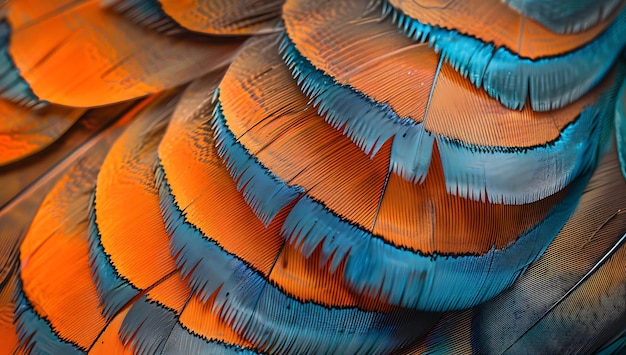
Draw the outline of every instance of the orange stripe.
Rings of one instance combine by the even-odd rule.
[[[308,100],[299,90],[269,39],[245,50],[233,63],[220,86],[220,99],[227,125],[242,145],[266,167],[284,181],[292,185],[302,186],[310,196],[321,201],[338,214],[365,228],[372,227],[380,194],[388,172],[390,144],[385,145],[372,160],[346,137],[330,126],[307,104]]]
[[[24,292],[38,314],[47,319],[62,338],[75,344],[84,349],[90,346],[105,326],[105,321],[90,271],[87,237],[87,208],[98,168],[104,157],[105,149],[101,146],[91,151],[89,156],[76,162],[60,180],[43,202],[37,213],[20,249],[21,271]]]
[[[587,107],[592,106],[597,102],[599,96],[613,84],[617,70],[613,70],[603,81],[579,99],[562,108],[546,112],[534,112],[528,104],[521,110],[512,110],[504,108],[496,99],[490,98],[484,90],[477,88],[467,80],[462,77],[453,67],[446,63],[442,67],[432,98],[425,126],[428,131],[437,133],[453,139],[457,139],[469,144],[508,147],[531,147],[548,143],[558,139],[563,129],[579,117],[580,112]]]
[[[365,94],[379,103],[387,104],[401,117],[409,118],[417,122],[423,121],[439,60],[439,56],[426,43],[418,44],[402,35],[390,21],[379,21],[377,12],[367,12],[367,1],[351,2],[333,2],[331,6],[299,7],[289,1],[285,8],[285,21],[290,39],[296,44],[297,50],[316,67],[342,84],[347,85]],[[481,88],[477,88],[457,72],[447,63],[443,63],[430,104],[425,128],[431,132],[472,144],[487,146],[524,147],[543,145],[558,138],[562,129],[577,118],[583,108],[594,103],[601,92],[606,89],[612,80],[607,80],[577,101],[561,109],[548,112],[533,112],[528,104],[521,111],[508,109],[492,98]]]
[[[190,30],[216,35],[240,35],[266,32],[278,24],[284,0],[268,0],[261,2],[257,0],[240,0],[236,1],[222,0],[201,1],[197,0],[159,0],[164,11],[182,26]]]
[[[30,85],[36,95],[45,100],[66,105],[83,107],[103,105],[142,96],[179,85],[227,63],[242,41],[238,39],[208,42],[162,35],[136,25],[100,7],[98,1],[87,1],[69,9],[65,9],[28,26],[18,27],[20,17],[30,17],[30,11],[40,3],[36,0],[20,0],[12,2],[8,19],[14,28],[11,39],[10,52],[23,77]]]
[[[619,11],[615,11],[614,15],[600,22],[586,31],[573,34],[559,34],[552,32],[534,20],[527,18],[508,6],[501,0],[394,0],[388,0],[392,5],[400,9],[406,14],[422,23],[454,30],[480,39],[484,42],[493,43],[498,47],[505,47],[523,57],[534,59],[542,57],[559,55],[587,44],[603,31],[611,22]]]
[[[179,273],[177,272],[167,277],[146,292],[146,297],[150,300],[159,302],[162,305],[172,310],[178,314],[183,310],[185,304],[191,295],[190,291],[185,280],[183,280]]]
[[[344,276],[344,267],[343,262],[334,273],[330,272],[328,264],[320,268],[320,251],[319,247],[309,258],[304,257],[299,250],[290,245],[286,245],[279,256],[269,278],[271,282],[287,293],[302,302],[312,302],[333,307],[357,307],[361,310],[383,312],[387,312],[395,309],[382,301],[354,292],[346,283]]]
[[[36,111],[19,106],[6,101],[0,100],[0,136],[0,166],[18,160],[35,153],[47,147],[58,139],[81,117],[85,110],[51,106]]]
[[[262,273],[268,273],[283,242],[283,238],[279,234],[280,229],[284,216],[276,219],[266,228],[247,205],[232,179],[221,162],[215,151],[212,133],[202,119],[185,123],[173,120],[160,148],[159,156],[166,173],[166,177],[179,207],[185,211],[185,217],[207,236],[218,241],[223,248],[245,260]]]
[[[123,320],[128,312],[129,308],[127,307],[118,313],[108,325],[104,331],[95,342],[93,347],[89,350],[89,354],[94,355],[122,354],[129,355],[133,353],[130,347],[125,347],[123,344],[119,335]]]
[[[100,235],[100,241],[117,272],[130,281],[136,288],[143,289],[149,287],[175,269],[174,259],[169,253],[169,239],[161,215],[157,188],[155,187],[153,167],[157,154],[156,148],[164,132],[173,105],[166,104],[172,100],[172,96],[163,96],[152,109],[147,110],[129,127],[112,148],[105,161],[98,176],[95,201],[96,221]]]
[[[395,174],[391,175],[373,232],[396,245],[421,251],[422,253],[463,254],[471,253],[484,254],[493,248],[500,249],[516,241],[521,234],[544,219],[551,207],[560,202],[567,194],[567,188],[542,200],[533,203],[521,205],[508,205],[488,203],[466,199],[447,193],[445,180],[437,146],[435,145],[429,171],[424,182],[418,185],[407,181]]]
[[[284,241],[279,232],[290,206],[277,215],[266,229],[260,221],[245,202],[241,194],[216,153],[212,134],[203,116],[193,116],[188,112],[189,116],[178,116],[174,118],[160,147],[159,155],[169,183],[178,205],[184,209],[186,219],[200,229],[203,234],[219,243],[221,247],[248,263],[288,294],[303,301],[310,301],[330,306],[358,306],[370,309],[386,309],[385,306],[352,293],[345,284],[341,270],[331,274],[327,267],[319,268],[319,256],[306,259],[298,252],[286,245],[283,250]],[[218,325],[194,316],[194,323],[190,320],[181,321],[190,323],[187,327],[200,328],[209,335]],[[202,112],[210,112],[211,104],[205,101]],[[336,134],[332,128],[325,126],[332,132]],[[209,300],[206,305],[211,305],[213,301]],[[199,302],[194,298],[191,302]]]

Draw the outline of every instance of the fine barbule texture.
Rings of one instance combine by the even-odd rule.
[[[179,354],[436,354],[621,353],[626,351],[626,43],[626,4],[620,0],[577,1],[493,0],[64,0],[49,2],[16,0],[0,2],[0,335],[0,353]]]

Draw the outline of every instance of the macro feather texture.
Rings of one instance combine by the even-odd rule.
[[[0,353],[185,354],[431,354],[626,353],[626,36],[625,1],[445,0],[77,0],[53,1],[11,0],[0,3],[0,176]]]

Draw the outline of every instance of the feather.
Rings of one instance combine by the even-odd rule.
[[[90,223],[90,256],[96,284],[100,299],[104,306],[104,315],[111,320],[110,328],[114,323],[121,338],[111,336],[108,340],[121,347],[141,353],[152,353],[158,350],[175,348],[199,351],[222,350],[242,343],[241,339],[215,315],[205,311],[197,315],[185,283],[177,272],[173,257],[169,254],[169,239],[160,214],[153,167],[156,157],[156,149],[177,99],[175,93],[164,96],[140,115],[113,147],[106,159],[98,178]],[[132,203],[134,194],[142,195],[135,201],[143,201],[143,206],[127,212],[118,218],[110,218],[106,214],[119,213]],[[194,98],[184,95],[180,105],[192,104]],[[201,328],[208,321],[213,327]],[[118,320],[119,314],[126,314],[122,320]],[[190,322],[188,314],[195,315]],[[198,319],[202,320],[200,324],[192,322]],[[192,344],[197,348],[186,348]]]
[[[161,168],[156,172],[160,187],[161,205],[172,241],[172,252],[184,277],[189,279],[189,286],[200,302],[205,304],[259,349],[274,352],[310,353],[316,350],[365,353],[372,351],[388,352],[404,344],[424,330],[436,315],[426,315],[408,322],[408,315],[416,313],[396,309],[355,294],[343,284],[342,273],[331,275],[326,269],[319,269],[316,258],[306,259],[296,251],[288,247],[279,232],[286,213],[278,213],[266,228],[247,205],[217,154],[208,124],[212,107],[207,99],[207,107],[203,107],[186,122],[173,121],[159,151]],[[257,42],[249,48],[255,48],[266,44],[267,40]],[[215,196],[220,196],[222,204],[214,205]],[[367,333],[374,335],[370,339],[363,336]],[[224,215],[233,217],[225,220]]]
[[[20,340],[26,349],[45,352],[48,342],[70,347],[74,350],[87,351],[106,323],[100,312],[96,290],[92,282],[88,260],[86,211],[81,207],[87,205],[98,167],[104,158],[109,144],[104,144],[90,151],[89,156],[77,160],[44,199],[33,221],[20,246],[20,264],[21,294],[16,305],[16,320],[18,325]]]
[[[422,23],[415,12],[406,13],[384,2],[384,14],[391,13],[393,21],[410,37],[420,42],[426,41],[444,56],[448,62],[478,87],[483,87],[489,95],[497,99],[507,108],[521,109],[529,102],[534,111],[547,111],[561,108],[579,98],[598,83],[619,56],[614,48],[624,47],[625,39],[620,35],[626,25],[626,9],[621,10],[614,21],[606,21],[607,27],[597,26],[592,30],[576,35],[555,35],[537,26],[530,26],[531,21],[513,20],[506,15],[506,8],[488,5],[501,2],[493,0],[471,9],[453,9],[449,7],[443,12],[439,9],[434,10],[438,17],[440,12],[447,22],[446,15],[457,12],[463,16],[479,16],[472,20],[465,18],[468,22],[453,22],[462,26],[458,28],[453,25]],[[510,33],[509,40],[520,43],[518,47],[512,47],[512,43],[500,43],[496,38],[484,38],[475,32],[485,28],[488,32],[502,25],[509,26],[516,23],[511,28],[515,34],[522,28],[519,38]],[[467,23],[478,24],[478,28],[462,28]],[[476,10],[487,13],[471,15]],[[540,49],[558,52],[535,52]],[[483,25],[482,21],[488,21],[491,25]],[[431,11],[422,11],[418,14],[427,14]],[[573,46],[566,49],[560,45]],[[502,30],[497,36],[508,31]],[[408,8],[415,10],[409,3]]]
[[[582,196],[579,208],[540,259],[510,288],[494,299],[474,309],[450,314],[444,318],[426,338],[411,349],[410,353],[455,353],[460,351],[478,353],[591,353],[614,340],[626,329],[624,299],[626,290],[624,244],[626,229],[626,221],[623,209],[626,203],[626,182],[621,178],[616,154],[613,150],[603,161]]]
[[[32,184],[36,184],[38,179],[49,171],[62,164],[62,160],[79,148],[82,144],[87,142],[109,125],[120,117],[137,102],[129,101],[119,104],[90,110],[83,114],[77,122],[55,141],[38,152],[0,168],[0,177],[3,187],[0,191],[0,206],[5,207],[14,199],[18,199],[21,192],[26,190]],[[45,125],[45,122],[38,121],[36,125]],[[51,107],[51,111],[56,110]]]
[[[595,38],[612,24],[613,16],[584,32],[575,34],[560,34],[554,33],[532,20],[527,19],[523,15],[509,7],[501,0],[489,0],[485,1],[473,0],[468,1],[446,0],[436,0],[424,5],[421,0],[387,0],[390,5],[407,15],[428,26],[450,29],[473,36],[485,43],[493,43],[497,47],[504,47],[516,52],[523,57],[533,59],[551,56],[571,51]]]
[[[15,307],[15,320],[20,343],[23,348],[34,352],[84,351],[90,348],[106,322],[102,315],[95,286],[92,282],[89,264],[87,211],[82,208],[89,200],[99,167],[114,139],[121,134],[128,120],[150,100],[146,100],[143,104],[138,106],[123,119],[74,154],[59,172],[58,179],[39,207],[28,230],[19,244],[19,278],[18,295]]]
[[[182,84],[229,62],[241,41],[236,39],[228,41],[181,37],[163,36],[133,24],[116,15],[100,9],[96,0],[85,0],[55,9],[43,17],[32,9],[37,7],[28,0],[12,1],[8,18],[11,28],[10,55],[34,95],[23,95],[28,102],[42,100],[65,105],[82,107],[104,105],[143,96]],[[144,47],[146,51],[136,50]]]
[[[60,107],[49,107],[43,110],[33,111],[3,100],[0,103],[0,114],[4,118],[0,124],[0,166],[23,159],[45,148],[59,139],[85,112],[81,109],[71,109]]]
[[[92,114],[81,123],[87,123],[96,118],[102,122],[87,127],[83,125],[80,131],[75,131],[73,137],[78,139],[67,146],[62,150],[73,152],[66,157],[54,157],[60,160],[48,171],[0,209],[0,288],[2,297],[0,305],[3,310],[14,309],[17,300],[22,303],[21,314],[25,321],[49,335],[43,335],[40,339],[46,343],[55,343],[55,338],[51,332],[46,321],[39,318],[21,292],[22,284],[19,277],[20,269],[20,247],[29,228],[31,221],[37,212],[40,204],[46,195],[77,161],[84,161],[86,157],[94,151],[105,150],[124,127],[124,120],[110,128],[102,131],[102,126],[114,119],[105,115],[114,113],[117,120],[120,107],[115,107]],[[3,343],[7,350],[19,336],[22,347],[33,331],[12,323],[14,312],[9,313],[3,313],[0,330],[0,338],[8,341]],[[7,334],[6,331],[12,331],[13,334]],[[39,348],[31,343],[35,350]],[[35,163],[34,168],[41,167]],[[128,103],[122,106],[128,108]],[[20,344],[15,343],[16,347]]]
[[[582,152],[604,151],[602,145],[581,150],[580,155],[572,154],[573,147],[584,141],[589,144],[599,141],[603,142],[610,129],[609,112],[613,110],[617,84],[624,75],[620,68],[615,79],[609,79],[571,105],[557,111],[537,113],[527,107],[520,111],[508,110],[471,85],[446,64],[441,67],[435,53],[424,44],[415,44],[396,33],[389,22],[377,21],[374,10],[368,9],[366,1],[348,3],[335,2],[333,11],[319,3],[287,4],[284,17],[288,36],[282,43],[284,56],[296,79],[301,83],[303,91],[318,107],[318,111],[334,127],[341,130],[368,154],[376,154],[386,141],[393,139],[391,162],[394,172],[411,181],[422,182],[428,172],[434,141],[439,147],[448,191],[475,200],[515,204],[529,203],[546,197],[560,190],[585,168],[596,164],[599,155]],[[522,172],[512,166],[526,166],[529,170]],[[307,15],[315,10],[314,21],[309,21]],[[595,139],[587,139],[590,131],[597,135]],[[363,50],[358,47],[359,43],[369,43]],[[392,59],[395,64],[391,69],[386,63]]]
[[[156,149],[178,99],[177,92],[162,95],[134,118],[135,120],[113,146],[100,168],[95,190],[89,205],[89,254],[92,271],[100,300],[104,307],[104,315],[109,319],[142,290],[152,285],[174,270],[174,264],[168,252],[168,238],[162,221],[158,204],[157,190],[154,184],[153,164],[156,158]]]
[[[63,0],[48,2],[0,0],[0,108],[8,119],[0,127],[10,127],[0,159],[0,353],[229,353],[306,354],[329,353],[620,353],[626,349],[624,183],[624,102],[626,8],[616,0],[581,1],[455,0],[234,0]],[[607,156],[614,126],[618,142]]]
[[[573,182],[568,190],[532,204],[508,206],[483,202],[474,203],[449,193],[443,181],[442,164],[437,158],[424,184],[418,186],[404,182],[394,174],[389,175],[389,150],[370,159],[338,132],[326,125],[322,118],[307,108],[306,99],[299,95],[279,59],[269,38],[263,44],[247,47],[232,64],[220,86],[219,103],[214,116],[218,144],[230,169],[244,159],[256,165],[256,169],[240,169],[253,176],[248,181],[259,178],[257,174],[269,179],[282,181],[282,186],[301,189],[305,192],[288,214],[282,228],[283,235],[307,257],[321,246],[323,264],[330,263],[332,271],[346,258],[345,278],[356,292],[383,299],[391,304],[432,311],[463,308],[488,299],[507,287],[547,246],[571,213],[590,173],[585,173]],[[251,195],[253,201],[265,199],[262,205],[282,206],[283,202],[256,184],[244,184],[244,195]],[[507,220],[511,222],[499,228],[492,220]],[[418,229],[394,233],[401,225]],[[260,205],[251,204],[252,208],[263,217],[269,212],[255,209]],[[405,218],[396,216],[411,210],[417,214]],[[467,278],[473,278],[475,287],[467,286]],[[539,214],[528,219],[530,209]],[[474,230],[469,226],[482,219]],[[226,136],[235,143],[224,144]],[[278,97],[291,99],[285,101],[274,100]]]

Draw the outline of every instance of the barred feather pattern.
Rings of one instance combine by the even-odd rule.
[[[493,0],[146,0],[62,0],[58,1],[0,0],[0,201],[0,353],[180,354],[274,354],[623,353],[626,349],[626,53],[626,4],[620,0],[577,1]]]

